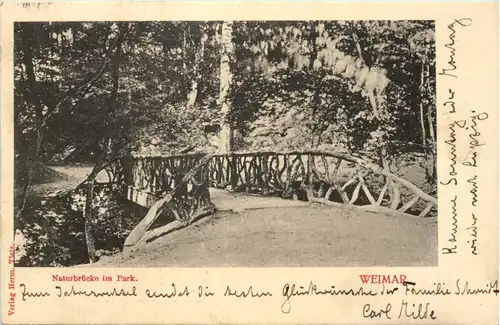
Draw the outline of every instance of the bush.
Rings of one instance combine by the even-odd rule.
[[[63,193],[56,192],[48,194],[26,207],[22,217],[18,222],[18,234],[21,233],[24,239],[24,243],[18,247],[19,254],[16,262],[18,266],[70,266],[89,262],[85,237],[83,210],[85,203],[85,196],[83,191],[73,191]],[[93,221],[96,250],[99,256],[112,254],[120,251],[126,237],[137,223],[142,219],[145,214],[144,209],[111,194],[111,187],[96,187],[93,202]]]

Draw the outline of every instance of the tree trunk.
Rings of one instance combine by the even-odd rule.
[[[232,36],[233,22],[224,21],[222,25],[220,37],[221,52],[220,69],[220,81],[219,104],[221,108],[221,124],[219,136],[219,149],[223,152],[232,152],[232,139],[233,135],[230,118],[231,110],[231,100],[228,93],[232,83],[231,65],[234,55],[234,46],[232,42]]]
[[[187,58],[187,28],[189,27],[187,22],[185,22],[181,24],[183,31],[182,54],[182,60],[183,72],[183,76],[184,82],[186,82],[187,70],[187,62],[186,64]]]
[[[115,52],[111,60],[112,73],[112,82],[113,80],[109,109],[108,113],[109,113],[108,117],[110,120],[114,120],[114,115],[117,109],[118,101],[119,82],[120,74],[120,67],[122,56],[122,45],[126,34],[128,29],[128,23],[118,23],[118,28],[119,32],[118,37],[116,43],[116,47]]]
[[[21,200],[21,203],[15,216],[15,220],[19,220],[26,206],[30,188],[33,180],[34,169],[38,162],[38,158],[42,146],[43,136],[42,128],[43,116],[43,109],[39,94],[38,85],[35,74],[33,60],[33,53],[34,43],[36,39],[35,31],[35,24],[27,23],[22,26],[23,62],[25,66],[28,86],[29,90],[27,93],[28,97],[28,102],[34,106],[35,112],[35,118],[36,138],[34,148],[31,148],[31,155],[27,154],[26,161],[27,175],[25,183],[23,186],[23,196]]]
[[[399,185],[390,178],[386,177],[386,181],[390,189],[389,193],[391,200],[391,209],[396,209],[399,207],[401,200],[401,194],[400,190]],[[382,165],[384,170],[388,171],[386,172],[391,172],[390,165],[389,160],[390,162],[389,156],[388,158],[386,147],[382,146],[380,154],[381,158]]]
[[[425,122],[424,115],[424,109],[423,100],[425,89],[424,84],[425,86],[425,58],[423,63],[422,61],[421,75],[420,88],[419,86],[420,94],[420,119],[422,135],[422,143],[424,150],[425,158],[428,166],[425,169],[426,174],[426,178],[429,180],[430,175],[429,168],[429,162],[427,148],[427,139]]]
[[[90,262],[97,262],[97,257],[95,251],[95,244],[93,226],[92,206],[93,194],[95,183],[95,178],[102,168],[104,159],[108,156],[112,155],[113,151],[113,145],[112,140],[109,136],[108,138],[104,138],[102,151],[100,156],[87,180],[88,181],[86,189],[86,201],[84,213],[85,227],[85,233],[87,246]],[[128,30],[128,23],[121,23],[117,23],[119,32],[117,37],[115,53],[112,57],[111,65],[112,87],[107,115],[107,120],[113,122],[115,119],[115,114],[118,104],[118,97],[121,59],[122,55],[122,45],[126,34]]]
[[[317,112],[322,109],[322,100],[320,96],[321,92],[321,86],[322,80],[318,78],[314,78],[314,86],[312,99],[311,106],[311,111],[309,123],[310,127],[309,127],[311,135],[311,149],[317,149],[321,142],[321,135],[324,130],[324,125],[317,117]],[[313,71],[314,69],[314,62],[316,61],[318,54],[317,38],[320,27],[321,22],[317,22],[311,26],[310,45],[310,54],[309,69]],[[315,142],[316,138],[319,141]]]
[[[377,103],[373,89],[367,89],[370,104],[374,113],[375,119],[380,122],[384,122],[383,117],[386,114],[381,114],[383,106],[380,99],[383,97],[382,94],[379,94],[379,102]],[[396,210],[399,206],[401,201],[401,195],[399,185],[389,178],[386,178],[387,185],[393,190],[389,192],[391,197],[391,208]],[[383,168],[386,172],[391,172],[390,165],[390,158],[387,151],[387,143],[381,143],[379,149],[380,160]],[[360,42],[353,25],[351,25],[351,32],[354,43],[360,59],[367,66],[366,62],[364,59],[362,50]]]
[[[432,163],[431,162],[432,170],[431,175],[430,175],[432,184],[437,184],[437,171],[436,167],[437,155],[437,151],[436,144],[437,146],[435,131],[434,126],[435,128],[435,119],[433,116],[435,113],[435,109],[432,103],[429,103],[427,111],[427,119],[431,141]],[[429,88],[431,87],[429,82],[430,74],[430,68],[428,62],[426,65],[427,82],[426,82],[429,94],[433,94],[434,90]]]
[[[204,57],[205,48],[205,44],[208,38],[206,33],[205,26],[201,27],[202,33],[200,40],[200,46],[199,51],[195,51],[194,74],[195,74],[191,83],[190,90],[187,97],[187,106],[190,107],[194,105],[198,96],[198,87],[199,81],[201,77],[200,69],[200,65]]]
[[[376,120],[380,121],[381,111],[380,102],[378,105],[377,103],[373,89],[366,89],[369,100],[371,106]],[[351,24],[351,32],[354,43],[359,56],[359,59],[368,67],[364,58],[360,42],[358,37],[354,29],[355,27]],[[389,167],[389,163],[387,157],[387,153],[386,144],[382,143],[380,149],[380,157],[383,165],[385,169]]]
[[[86,190],[86,199],[84,212],[85,234],[88,256],[91,263],[97,262],[97,257],[95,247],[95,240],[93,232],[92,204],[93,199],[94,185],[95,187],[94,180],[87,183]]]

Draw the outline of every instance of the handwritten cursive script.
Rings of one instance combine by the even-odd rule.
[[[452,218],[453,220],[452,225],[452,229],[449,239],[448,237],[448,242],[453,244],[449,247],[446,247],[442,248],[442,253],[445,254],[452,254],[457,253],[457,248],[458,248],[456,244],[457,240],[456,238],[458,230],[457,208],[457,196],[455,195],[453,199],[449,200],[452,204]]]
[[[331,286],[328,288],[319,288],[311,281],[307,289],[301,285],[297,288],[295,284],[285,284],[282,290],[282,295],[286,298],[281,307],[281,311],[286,314],[290,313],[291,309],[291,305],[290,298],[296,296],[323,295],[340,296],[376,296],[378,293],[371,290],[367,290],[361,287],[354,289],[335,289],[335,286]],[[394,291],[389,292],[389,294],[394,293],[397,289],[396,287]]]
[[[239,298],[248,298],[246,297],[253,298],[260,298],[269,296],[273,295],[269,292],[262,292],[254,291],[253,286],[251,286],[248,288],[242,291],[235,290],[233,289],[228,285],[225,292],[224,296],[233,296]]]
[[[402,284],[405,288],[405,295],[408,296],[416,295],[417,296],[437,296],[460,295],[498,295],[498,281],[495,281],[484,284],[482,287],[474,288],[470,288],[468,280],[464,281],[458,278],[455,282],[455,289],[454,291],[450,288],[443,282],[434,283],[432,288],[424,287],[418,287],[416,282],[406,281]]]
[[[472,238],[466,242],[470,245],[471,252],[473,255],[477,255],[477,240],[478,236],[477,225],[477,218],[473,212],[472,215],[472,222],[470,227],[467,227],[467,230],[470,231],[469,236]]]
[[[151,291],[150,289],[146,289],[145,293],[148,298],[167,298],[182,297],[186,296],[187,298],[190,294],[190,293],[187,287],[182,288],[178,289],[176,283],[171,283],[172,289],[169,291],[161,291],[163,292]]]
[[[451,295],[451,291],[447,288],[446,289],[445,283],[437,282],[439,283],[434,283],[434,287],[429,289],[430,288],[417,288],[415,287],[416,283],[407,281],[409,282],[404,282],[403,285],[405,288],[405,295],[437,295],[435,296],[441,295],[445,296],[447,295]]]
[[[421,320],[430,318],[431,319],[436,319],[435,311],[430,308],[430,303],[426,303],[410,304],[406,301],[404,299],[401,303],[400,310],[398,317],[398,319],[405,318],[409,318],[417,320]]]
[[[443,185],[449,185],[453,183],[454,186],[458,184],[456,176],[458,174],[456,170],[457,159],[456,148],[456,140],[457,142],[455,126],[462,128],[465,123],[464,121],[455,121],[449,124],[449,128],[450,132],[449,137],[445,142],[450,148],[450,165],[449,163],[450,170],[447,174],[451,177],[448,181],[444,182],[439,182]]]
[[[20,286],[23,290],[21,293],[21,295],[22,301],[26,301],[26,298],[37,298],[50,296],[50,293],[46,292],[38,292],[28,291],[26,285],[24,284],[20,284]]]
[[[371,304],[365,304],[363,308],[363,317],[366,318],[382,318],[384,317],[388,319],[391,319],[390,314],[390,312],[392,308],[392,304],[388,303],[384,308],[380,309],[372,309],[372,308]]]
[[[137,296],[135,285],[130,291],[123,289],[117,290],[119,289],[114,288],[110,291],[100,291],[102,292],[91,290],[76,290],[74,286],[71,286],[71,289],[68,291],[59,286],[56,286],[57,294],[58,297],[86,296],[88,297],[92,296],[93,297],[111,297],[116,296],[114,297],[125,296]]]
[[[455,70],[457,70],[458,63],[455,60],[456,53],[455,40],[457,28],[466,27],[470,26],[472,23],[472,19],[468,18],[464,18],[460,19],[457,19],[452,23],[447,26],[450,32],[449,37],[449,42],[444,46],[450,50],[448,65],[447,68],[443,68],[438,74],[440,75],[452,77],[457,79],[457,75],[453,74]]]

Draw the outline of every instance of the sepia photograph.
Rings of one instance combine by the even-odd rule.
[[[14,22],[14,221],[15,267],[395,267],[438,266],[437,142],[435,21],[429,20],[355,20],[249,21],[77,21]]]

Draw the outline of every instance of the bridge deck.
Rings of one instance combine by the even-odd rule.
[[[211,199],[218,211],[230,211],[232,210],[236,212],[251,209],[275,208],[286,207],[297,207],[306,206],[310,203],[296,200],[288,200],[277,197],[266,197],[255,195],[251,195],[246,193],[230,192],[218,189],[212,188],[210,190]]]
[[[250,209],[279,207],[302,206],[307,205],[307,202],[282,198],[248,194],[243,192],[231,192],[215,188],[210,188],[210,196],[211,200],[215,205],[217,209],[221,211]],[[144,191],[132,189],[130,186],[127,193],[127,199],[128,199],[135,203],[148,208],[160,198],[152,195]]]

